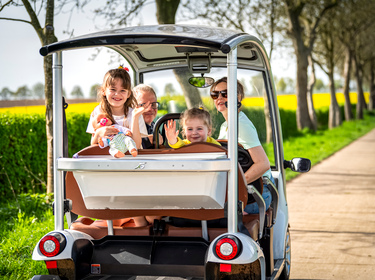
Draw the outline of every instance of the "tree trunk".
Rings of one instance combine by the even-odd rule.
[[[174,24],[175,22],[175,15],[177,11],[180,1],[181,0],[156,0],[156,4],[157,10],[156,14],[157,20],[159,24]]]
[[[188,79],[194,75],[186,71],[186,69],[177,69],[173,71],[183,91],[185,98],[188,109],[203,104],[197,88],[192,87],[188,82]],[[180,0],[156,0],[156,6],[157,10],[156,14],[157,18],[159,24],[175,24],[175,15],[179,6]]]
[[[370,110],[374,110],[375,108],[375,59],[372,59],[370,63],[370,73],[369,84],[370,94],[368,108]]]
[[[313,128],[316,132],[318,126],[316,113],[314,108],[313,99],[313,90],[316,80],[314,63],[311,54],[309,57],[309,64],[311,68],[311,75],[307,90],[307,102],[309,113],[310,118],[313,126]]]
[[[53,87],[52,64],[52,56],[50,55],[45,57],[44,58],[44,65],[45,87],[45,95],[46,117],[46,126],[47,148],[47,193],[53,193],[54,188],[53,179],[53,169],[54,165],[53,158],[53,110],[52,106],[53,102]],[[46,13],[45,26],[43,30],[43,40],[42,42],[43,46],[58,41],[54,33],[54,0],[48,0],[46,7]]]
[[[353,57],[355,69],[355,73],[357,85],[357,97],[356,114],[356,118],[359,119],[363,119],[363,109],[365,109],[366,105],[364,98],[363,88],[362,86],[363,84],[361,67],[360,65],[356,54],[354,54]]]
[[[297,110],[296,114],[297,122],[297,128],[301,130],[301,129],[308,128],[313,130],[314,126],[311,120],[309,113],[309,109],[307,99],[307,78],[308,56],[308,52],[304,46],[300,46],[296,51],[297,61],[297,90],[296,94],[297,96]],[[302,41],[299,45],[303,44]]]
[[[341,114],[336,97],[336,93],[334,81],[334,76],[333,72],[329,72],[329,80],[330,94],[331,100],[329,108],[329,124],[328,122],[329,129],[331,129],[335,127],[340,126],[342,122]]]
[[[273,140],[272,125],[271,120],[269,116],[270,116],[269,102],[267,92],[264,87],[263,93],[264,99],[264,111],[266,126],[266,143],[271,143]]]
[[[45,116],[46,120],[46,126],[47,148],[47,193],[53,193],[53,168],[54,164],[53,159],[53,111],[52,104],[53,106],[52,94],[53,90],[52,71],[52,56],[46,56],[43,63],[44,65],[45,87],[45,100],[46,112]]]
[[[307,46],[306,47],[303,35],[303,28],[300,23],[299,18],[304,5],[299,1],[297,5],[294,1],[284,0],[287,9],[289,24],[288,32],[290,37],[292,40],[297,62],[296,85],[297,107],[296,115],[297,127],[300,130],[305,128],[314,129],[314,127],[309,114],[307,99],[307,80],[308,58],[312,50]],[[311,40],[309,44],[313,44],[313,40]]]
[[[345,78],[344,84],[344,88],[343,92],[345,99],[345,104],[344,108],[345,114],[345,121],[349,121],[353,119],[353,116],[351,108],[350,93],[349,95],[350,87],[351,66],[352,62],[352,52],[349,47],[346,47],[345,61],[344,68],[344,80]]]
[[[173,70],[177,80],[179,83],[183,91],[183,93],[185,97],[187,108],[191,108],[196,107],[202,104],[202,101],[199,92],[197,88],[195,88],[188,83],[189,78],[192,76],[185,68],[181,69],[177,69]]]

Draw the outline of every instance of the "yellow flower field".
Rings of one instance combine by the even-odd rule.
[[[297,106],[297,100],[296,95],[280,95],[277,97],[279,108],[289,110],[296,110]],[[313,94],[313,99],[315,110],[323,107],[328,107],[330,104],[330,94],[328,93]],[[257,97],[252,98],[246,98],[241,102],[246,106],[264,106],[264,102],[263,98]],[[339,105],[343,105],[345,102],[344,93],[336,93],[336,97]],[[357,104],[357,92],[350,92],[350,100],[352,104]],[[365,99],[367,103],[369,100],[369,92],[365,92]]]
[[[0,108],[0,113],[24,114],[45,114],[45,107],[44,105],[40,105],[38,106],[22,106],[18,107]],[[83,103],[69,104],[67,110],[66,108],[66,113],[71,113],[69,112],[78,113],[86,113],[90,114],[93,110],[99,103],[95,102],[91,103]]]
[[[18,107],[0,108],[0,113],[25,114],[33,114],[31,113],[45,114],[45,108],[44,104],[39,106],[26,106]],[[280,95],[276,98],[278,99],[279,108],[290,110],[296,110],[297,106],[297,102],[296,95]],[[66,111],[67,113],[71,112],[76,113],[86,113],[90,114],[92,111],[98,104],[96,101],[92,103],[88,103],[70,104],[69,105]],[[318,94],[314,94],[313,99],[315,110],[323,107],[328,107],[330,103],[330,94],[326,93],[322,93]],[[263,98],[257,97],[253,97],[251,98],[246,98],[242,101],[245,106],[264,106]],[[336,95],[339,105],[343,105],[345,102],[344,95],[341,93],[337,93]],[[352,104],[357,104],[357,94],[354,92],[350,92],[350,99]],[[367,103],[369,100],[369,93],[365,92],[365,99]]]

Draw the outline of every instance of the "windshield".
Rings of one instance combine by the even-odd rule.
[[[188,83],[189,78],[193,76],[189,72],[188,68],[180,68],[176,70],[165,70],[142,73],[143,83],[150,85],[155,89],[160,105],[158,112],[158,117],[168,113],[180,113],[189,107],[194,106],[194,104],[201,104],[210,112],[213,122],[213,126],[212,137],[216,139],[219,137],[220,127],[225,120],[221,113],[216,110],[214,103],[210,95],[210,87],[204,88],[198,88],[194,87]],[[237,73],[238,79],[244,87],[245,96],[242,102],[241,111],[245,113],[257,129],[258,136],[263,147],[266,152],[272,166],[275,168],[275,154],[273,142],[273,136],[268,112],[269,108],[263,72],[259,71],[244,69],[239,69]],[[227,68],[211,68],[211,71],[206,76],[217,80],[227,75]],[[195,76],[200,76],[200,74],[195,74]]]

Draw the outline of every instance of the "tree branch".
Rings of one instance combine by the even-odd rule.
[[[27,0],[22,0],[22,4],[23,3],[26,10],[29,15],[31,20],[31,24],[36,32],[43,46],[43,35],[42,28],[40,24],[37,16],[35,12],[31,6],[29,1]]]
[[[0,20],[2,20],[15,21],[20,22],[27,23],[32,25],[32,22],[30,21],[25,20],[21,19],[17,19],[9,18],[0,17]]]
[[[3,5],[0,6],[0,12],[6,7],[10,5],[11,3],[12,5],[13,0],[11,0],[9,1]]]

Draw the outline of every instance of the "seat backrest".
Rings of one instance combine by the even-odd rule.
[[[128,217],[141,216],[171,216],[190,219],[201,220],[210,220],[224,217],[224,209],[124,209],[87,209],[84,202],[81,192],[72,172],[67,172],[66,179],[66,197],[72,201],[72,211],[76,214],[93,218],[100,219],[110,220]],[[226,152],[226,149],[217,145],[209,143],[193,143],[178,149],[157,149],[139,150],[139,154],[149,155],[156,154],[172,154],[195,153]],[[247,201],[247,196],[246,181],[242,169],[239,164],[238,169],[238,199],[246,203]],[[108,148],[104,149],[99,148],[97,145],[93,145],[82,150],[76,154],[76,157],[91,155],[108,155]]]

